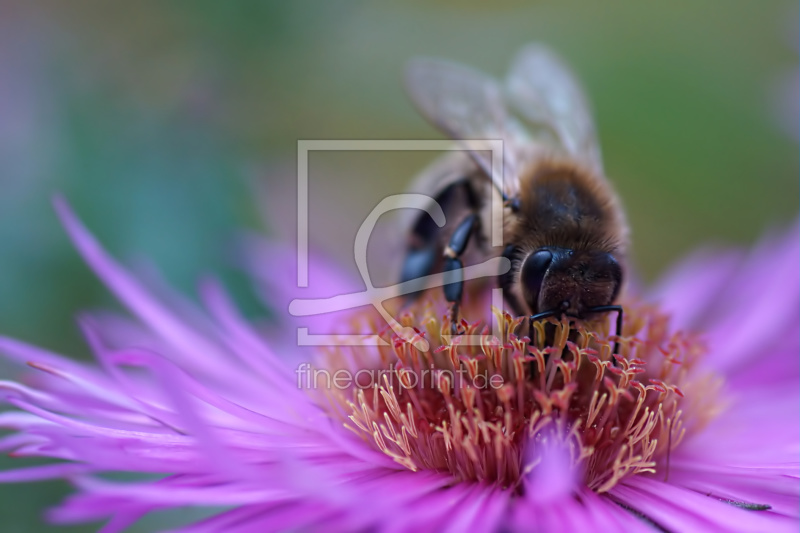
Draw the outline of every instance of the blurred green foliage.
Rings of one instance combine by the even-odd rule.
[[[404,61],[417,54],[449,57],[502,76],[514,51],[532,39],[550,44],[575,67],[594,104],[607,170],[624,200],[634,233],[635,261],[648,280],[691,248],[705,241],[752,242],[766,227],[787,222],[798,212],[798,145],[774,123],[773,82],[797,71],[796,2],[713,1],[427,2],[383,3],[302,0],[294,2],[144,1],[0,2],[0,300],[0,331],[80,357],[88,355],[70,319],[77,310],[113,304],[73,251],[50,209],[51,194],[64,193],[86,223],[118,257],[133,253],[155,263],[180,290],[191,292],[199,275],[214,271],[235,282],[225,246],[239,227],[260,227],[264,204],[292,203],[291,181],[297,139],[438,138],[437,134],[414,113],[399,84]],[[430,154],[368,159],[362,164],[330,158],[330,167],[314,171],[332,177],[323,200],[331,211],[354,213],[356,225],[369,211],[367,196],[399,191]],[[0,495],[3,532],[41,529],[39,514],[65,494],[65,483],[4,487]],[[349,249],[350,243],[334,244],[324,230],[316,238],[335,248]],[[252,193],[255,189],[268,191],[263,202]]]

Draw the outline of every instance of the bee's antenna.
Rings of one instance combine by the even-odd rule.
[[[531,321],[532,322],[538,320],[539,320],[553,316],[559,311],[555,310],[549,310],[551,311],[547,311],[536,314],[529,317]]]

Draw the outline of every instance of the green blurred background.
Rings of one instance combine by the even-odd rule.
[[[110,298],[73,252],[49,205],[54,192],[64,193],[87,224],[118,257],[145,256],[184,292],[192,291],[199,275],[218,272],[235,288],[244,284],[230,264],[229,240],[241,227],[261,229],[280,237],[293,234],[295,152],[297,139],[396,139],[440,138],[414,113],[400,86],[404,62],[414,55],[442,55],[502,76],[514,51],[533,39],[553,45],[576,69],[594,105],[607,171],[624,199],[634,233],[634,258],[645,280],[652,280],[682,254],[703,242],[751,243],[768,227],[788,223],[798,212],[797,89],[797,2],[714,1],[436,2],[377,3],[329,1],[259,2],[249,1],[29,2],[1,0],[0,15],[0,332],[81,357],[88,356],[71,318],[77,310],[111,304]],[[354,231],[381,195],[399,191],[432,154],[315,154],[312,158],[312,241],[346,263]],[[68,492],[64,483],[0,487],[0,526],[3,532],[41,530],[40,512]],[[3,458],[0,467],[24,463]],[[137,529],[145,532],[159,522],[151,521]]]

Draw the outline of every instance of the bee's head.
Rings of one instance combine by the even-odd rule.
[[[534,251],[525,258],[520,271],[520,281],[523,295],[533,313],[540,313],[550,311],[578,317],[582,317],[593,308],[612,304],[618,294],[622,281],[622,269],[613,255],[609,252],[584,250],[578,251],[555,247],[544,247]]]

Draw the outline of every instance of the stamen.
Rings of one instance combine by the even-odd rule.
[[[331,351],[320,365],[332,374],[341,369],[359,368],[376,376],[367,387],[357,380],[342,390],[325,389],[329,413],[366,442],[410,470],[430,469],[450,472],[455,481],[477,480],[521,490],[521,478],[538,467],[539,448],[557,437],[568,450],[575,472],[582,472],[586,486],[599,493],[607,492],[628,476],[660,474],[662,479],[669,475],[669,454],[687,435],[705,425],[720,409],[715,396],[721,383],[698,369],[705,350],[697,339],[681,332],[669,333],[668,317],[651,306],[627,303],[623,330],[610,336],[609,316],[586,321],[551,316],[533,322],[493,308],[494,323],[461,321],[462,335],[452,335],[447,312],[439,318],[430,304],[411,308],[400,320],[404,326],[412,327],[431,344],[432,350],[420,353],[411,339],[399,338],[383,327],[387,347],[359,347]],[[477,310],[464,307],[464,315]],[[620,350],[611,351],[616,341]]]

